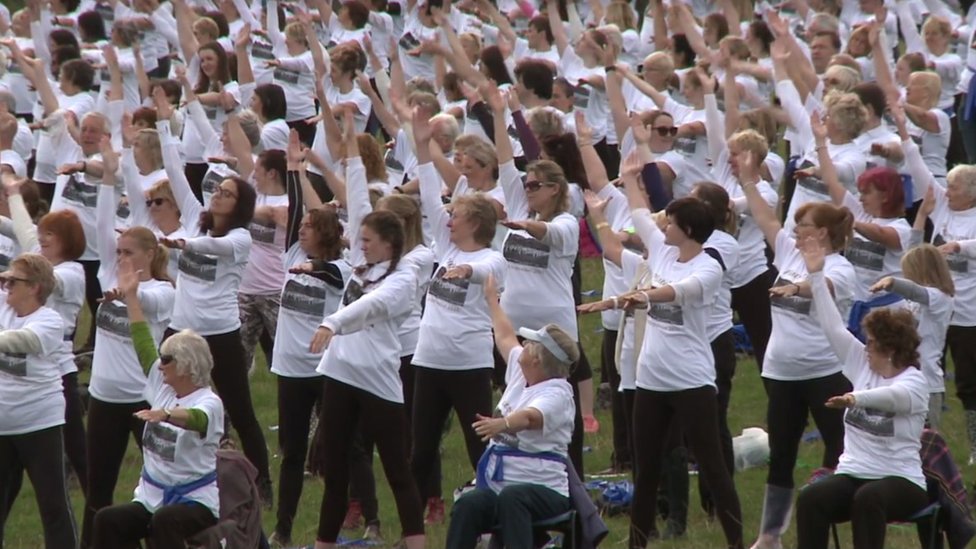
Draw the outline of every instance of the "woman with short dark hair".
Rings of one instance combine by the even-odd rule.
[[[828,408],[844,410],[844,450],[834,475],[804,488],[797,500],[797,539],[799,549],[827,549],[831,524],[851,520],[854,546],[860,548],[883,548],[888,521],[906,521],[929,503],[920,454],[922,431],[928,407],[928,384],[919,366],[918,346],[921,341],[911,312],[906,310],[878,309],[868,314],[862,322],[867,341],[863,344],[849,332],[830,292],[824,272],[826,250],[812,238],[802,243],[804,260],[809,273],[817,319],[831,347],[843,363],[843,374],[852,381],[853,391],[831,396],[825,403]]]

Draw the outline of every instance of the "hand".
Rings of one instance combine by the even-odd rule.
[[[604,67],[609,67],[615,65],[617,58],[617,53],[613,47],[612,48],[609,43],[602,46],[597,46],[600,50],[602,63]],[[591,43],[593,43],[591,39],[587,38]],[[589,37],[586,33],[583,35]]]
[[[115,290],[119,295],[120,299],[124,300],[128,297],[136,297],[143,271],[135,269],[130,259],[120,259],[118,263],[117,282],[118,286]]]
[[[117,53],[115,47],[110,45],[106,45],[102,47],[103,58],[106,64],[110,70],[114,70],[118,68],[118,60]]]
[[[851,393],[845,393],[847,394],[831,397],[826,401],[825,406],[829,408],[836,409],[853,408],[856,404],[855,396]]]
[[[128,112],[123,114],[121,122],[121,127],[123,146],[124,148],[128,148],[132,147],[136,139],[139,130],[136,129],[132,123],[132,114]]]
[[[503,113],[505,108],[505,102],[500,91],[494,82],[489,82],[479,86],[479,90],[487,103],[494,113]]]
[[[621,179],[625,179],[632,180],[636,183],[638,176],[640,175],[643,168],[643,164],[637,154],[629,155],[623,160],[619,171]]]
[[[593,130],[586,121],[584,112],[578,109],[574,111],[574,116],[577,138],[579,146],[589,146],[593,145]]]
[[[272,59],[274,60],[267,60],[265,61],[265,65],[272,68],[277,68],[280,66],[280,62],[277,60]]]
[[[472,425],[475,431],[481,438],[482,442],[488,442],[495,436],[507,430],[505,418],[492,418],[483,416],[480,414],[476,414],[476,420]]]
[[[334,336],[334,334],[332,330],[321,325],[316,331],[310,344],[309,351],[315,354],[321,354],[327,349]]]
[[[219,96],[220,106],[226,111],[231,111],[236,108],[238,104],[237,101],[231,93],[226,91],[222,91]]]
[[[929,217],[933,213],[936,205],[936,202],[934,194],[934,185],[929,185],[922,203],[917,214]]]
[[[809,273],[821,272],[824,267],[826,251],[819,241],[812,237],[809,237],[800,243],[800,250],[803,256]]]
[[[506,95],[509,111],[513,113],[521,110],[521,105],[520,100],[517,93],[514,89],[510,89]]]
[[[793,283],[785,285],[770,287],[769,292],[770,297],[795,297],[799,292],[799,286]]]
[[[20,194],[20,189],[27,181],[27,179],[18,178],[12,174],[3,174],[2,183],[7,196],[10,196]]]
[[[791,56],[791,51],[787,44],[782,39],[777,39],[771,44],[770,53],[775,64],[786,64]]]
[[[442,278],[447,280],[458,279],[469,279],[473,274],[473,268],[469,265],[465,264],[452,267],[448,269],[443,273]]]
[[[776,11],[771,10],[767,12],[766,17],[767,24],[770,30],[776,38],[788,36],[789,34],[789,30],[787,22],[782,19]]]
[[[171,120],[173,113],[173,109],[164,91],[161,86],[157,86],[153,91],[153,97],[157,113],[158,119],[163,120]]]
[[[174,69],[176,78],[183,86],[189,86],[189,81],[186,69],[186,67],[182,65],[176,65]]]
[[[529,225],[529,220],[519,220],[517,221],[507,220],[499,222],[504,226],[510,229],[515,230],[519,230],[526,231]]]
[[[423,144],[428,144],[432,137],[432,130],[430,126],[429,119],[426,112],[420,112],[423,110],[417,107],[412,114],[412,125],[414,137],[414,140],[418,147]]]
[[[794,179],[809,178],[819,178],[819,168],[815,166],[812,166],[807,168],[796,170],[794,173]]]
[[[881,28],[880,25],[874,24],[868,24],[868,41],[873,51],[880,46],[880,32]]]
[[[305,151],[296,130],[292,129],[289,133],[289,140],[287,152],[287,158],[288,168],[297,170],[299,165],[305,160]]]
[[[644,289],[639,289],[617,296],[619,308],[630,310],[641,308],[646,308],[650,300],[648,295]]]
[[[641,144],[648,144],[651,138],[651,131],[638,114],[633,114],[630,118],[630,126],[632,134],[636,143]]]
[[[57,173],[60,175],[70,175],[81,172],[84,166],[83,162],[76,162],[64,164],[58,169]]]
[[[605,214],[605,208],[610,199],[602,199],[595,193],[587,189],[584,194],[584,200],[588,210],[591,214],[597,214],[602,218]]]
[[[234,42],[235,49],[241,51],[246,50],[251,41],[251,29],[250,24],[244,24],[238,32]]]
[[[906,124],[906,117],[903,105],[897,100],[888,102],[888,110],[900,131]]]
[[[951,241],[942,245],[938,247],[938,250],[944,255],[956,254],[960,253],[961,249],[959,242],[955,241]]]
[[[178,249],[183,250],[185,247],[185,239],[178,239],[160,238],[159,243],[168,248],[173,249]]]
[[[399,61],[399,48],[397,42],[395,38],[391,38],[389,42],[388,51],[388,55],[390,59],[391,63],[395,63]]]
[[[888,144],[878,143],[871,143],[870,154],[884,158],[888,158],[890,153],[888,148]]]
[[[714,94],[717,88],[717,83],[715,77],[702,67],[697,67],[693,70],[698,74],[704,90],[706,94]],[[727,58],[725,58],[727,62]]]
[[[289,269],[289,273],[296,274],[308,274],[313,272],[313,266],[311,262],[304,262]]]
[[[411,55],[442,55],[446,52],[436,39],[434,40],[424,40],[418,47],[410,51]]]
[[[823,145],[826,143],[827,135],[827,130],[821,119],[820,113],[814,111],[810,116],[811,129],[814,135],[816,144],[818,147]]]
[[[168,413],[162,409],[149,410],[149,408],[135,412],[133,415],[140,420],[151,423],[157,423],[166,421]]]
[[[580,314],[587,314],[609,310],[613,308],[613,300],[603,300],[598,302],[585,303],[577,306],[577,312]]]
[[[893,277],[887,276],[882,278],[871,286],[869,289],[870,292],[875,293],[890,290],[893,285],[894,281]]]

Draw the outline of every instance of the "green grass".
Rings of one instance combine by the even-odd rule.
[[[751,426],[764,426],[766,401],[754,361],[750,359],[739,361],[728,419],[734,435]],[[6,549],[32,549],[43,547],[40,521],[29,481],[25,485],[8,519],[5,544]],[[276,433],[268,428],[277,424],[276,391],[273,376],[263,368],[259,368],[252,379],[252,396],[271,451],[273,471],[277,471],[280,460]],[[664,548],[714,548],[724,546],[724,539],[717,523],[707,520],[700,509],[693,476],[688,534],[683,540],[656,543]],[[751,545],[759,526],[766,469],[743,471],[735,479],[743,510],[746,542]],[[454,425],[445,440],[442,457],[444,495],[449,499],[454,488],[472,478],[459,429]],[[293,535],[294,543],[311,544],[314,540],[323,487],[319,479],[306,481]],[[585,471],[592,472],[608,468],[611,449],[611,422],[608,409],[596,412],[602,428],[596,435],[587,435],[586,444],[593,449],[585,455]],[[399,533],[399,525],[391,494],[377,459],[375,464],[383,534],[389,542],[395,541]],[[944,416],[944,431],[958,460],[963,461],[966,442],[961,406],[953,395],[948,400],[950,409]],[[134,444],[130,444],[115,496],[116,502],[130,501],[142,462]],[[584,345],[599,379],[599,314],[582,318],[580,330]],[[823,446],[819,443],[802,443],[795,475],[797,482],[801,484],[820,461]],[[919,547],[913,528],[894,526],[888,528],[888,548],[905,549]],[[624,547],[628,531],[627,517],[609,519],[610,534],[603,547]],[[602,273],[599,261],[584,261],[584,289],[600,289]],[[446,525],[429,528],[428,547],[435,548],[444,546]],[[76,486],[72,491],[75,516],[80,520],[83,502]],[[795,523],[786,534],[786,547],[795,546]],[[842,544],[851,547],[849,528],[844,525],[841,529]],[[272,512],[263,518],[267,533],[273,528],[274,516]],[[963,473],[970,479],[974,468],[966,467]],[[954,395],[954,388],[950,383],[948,394]]]

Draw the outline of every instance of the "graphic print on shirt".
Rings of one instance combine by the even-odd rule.
[[[696,139],[693,137],[682,137],[674,139],[674,150],[684,156],[689,157],[694,155],[697,147]]]
[[[883,244],[877,242],[856,238],[852,238],[844,255],[853,266],[873,271],[882,272],[884,265],[884,260],[887,249]]]
[[[868,408],[859,408],[855,407],[848,410],[845,416],[845,423],[875,436],[884,437],[894,437],[894,413]]]
[[[649,303],[648,308],[648,317],[662,323],[668,324],[674,326],[684,326],[683,314],[683,310],[681,306],[673,303]],[[669,281],[664,280],[653,274],[651,288],[658,288],[667,285]]]
[[[128,201],[127,197],[123,196],[119,202],[118,206],[116,210],[116,215],[119,219],[123,220],[127,220],[130,215],[130,210]]]
[[[801,315],[810,315],[812,304],[812,299],[803,297],[796,295],[788,297],[777,295],[771,295],[770,300],[771,306],[777,308],[786,310]],[[793,281],[782,277],[778,277],[772,287],[788,286],[793,285]],[[802,281],[804,277],[796,273],[792,273],[796,276],[795,280]]]
[[[503,256],[510,262],[517,265],[521,265],[543,269],[547,269],[549,265],[550,253],[550,246],[547,244],[530,236],[524,236],[514,233],[510,233],[504,244],[503,251]]]
[[[251,55],[253,59],[270,60],[275,59],[272,44],[256,41],[252,43]]]
[[[220,184],[225,178],[214,170],[210,168],[205,175],[201,183],[201,188],[205,203],[209,203],[210,198],[216,193]]]
[[[162,460],[168,462],[174,462],[178,435],[177,431],[170,427],[161,423],[155,422],[146,422],[143,436],[143,449],[152,453]]]
[[[444,279],[443,276],[446,271],[446,267],[442,265],[430,283],[428,291],[428,297],[433,297],[451,305],[462,307],[466,302],[470,281],[464,278]]]
[[[969,269],[969,261],[967,257],[959,253],[943,254],[949,266],[950,271],[962,274],[968,273]],[[946,239],[943,235],[947,228],[944,224],[942,231],[933,238],[933,245],[937,247],[941,246],[947,243]],[[964,237],[957,240],[965,240],[968,239]],[[951,242],[957,239],[950,239]]]
[[[98,190],[97,185],[89,184],[79,179],[74,175],[70,175],[62,191],[62,196],[65,201],[83,206],[89,208],[94,208],[97,203],[97,198]]]
[[[27,375],[27,355],[24,353],[0,353],[0,372],[4,372],[11,375],[19,377],[23,377]]]
[[[360,299],[364,294],[362,285],[358,279],[354,278],[350,279],[343,294],[343,298],[342,299],[343,305],[348,305]]]
[[[294,312],[321,320],[324,312],[326,297],[326,288],[322,285],[303,284],[303,281],[315,281],[311,277],[300,275],[287,281],[281,297],[281,307]]]
[[[277,225],[273,220],[261,220],[253,219],[249,224],[248,229],[254,242],[272,245],[274,244]]]
[[[103,301],[99,306],[96,312],[96,325],[97,329],[103,330],[111,334],[127,339],[131,338],[131,332],[127,308],[122,304],[116,301]]]
[[[420,41],[410,32],[406,32],[401,38],[398,43],[401,48],[407,51],[413,50],[421,45]]]
[[[214,282],[216,277],[218,257],[198,253],[188,250],[183,250],[179,257],[178,268],[180,272],[190,277],[206,282]]]
[[[591,95],[591,91],[588,85],[577,85],[574,91],[574,108],[582,110],[586,110],[589,106]]]
[[[300,72],[281,67],[276,67],[273,74],[274,79],[280,82],[292,85],[297,85],[300,77]]]
[[[797,185],[811,192],[825,197],[829,197],[829,189],[820,177],[809,176],[811,177],[797,177]],[[814,167],[813,163],[809,161],[804,161],[798,169],[805,169]]]

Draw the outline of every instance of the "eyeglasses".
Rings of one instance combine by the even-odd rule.
[[[30,281],[28,279],[10,276],[4,276],[0,278],[0,287],[5,290],[8,290],[14,286],[18,282],[29,283]]]
[[[650,128],[654,131],[661,137],[676,136],[679,128],[672,126],[667,127],[656,127]]]
[[[553,184],[541,182],[537,180],[528,180],[523,185],[525,191],[529,192],[533,192],[537,191],[544,186],[553,186]]]
[[[163,354],[158,357],[162,365],[163,364],[167,364],[171,363],[175,361],[175,357],[172,355],[167,354]]]
[[[218,187],[218,188],[214,194],[223,198],[232,198],[236,199],[238,196],[231,191],[222,187]]]
[[[164,198],[155,198],[153,199],[149,199],[145,201],[146,207],[149,208],[154,205],[161,206],[168,200]]]

